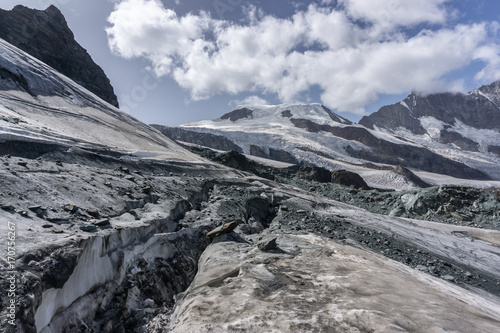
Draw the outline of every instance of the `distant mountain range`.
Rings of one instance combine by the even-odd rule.
[[[384,130],[396,135],[402,131],[409,131],[414,135],[425,136],[433,142],[452,145],[464,150],[476,152],[491,152],[500,155],[500,138],[497,134],[500,130],[500,80],[489,85],[473,90],[467,94],[455,93],[444,93],[421,96],[412,93],[399,103],[383,107],[378,111],[361,119],[359,123],[367,128]]]
[[[187,124],[176,127],[152,125],[172,139],[220,150],[232,150],[249,155],[294,164],[311,164],[331,169],[346,169],[360,174],[369,185],[377,187],[404,188],[416,186],[409,178],[395,171],[398,165],[410,170],[430,183],[471,183],[464,180],[500,181],[500,88],[500,81],[464,94],[443,93],[424,96],[413,93],[399,103],[383,107],[377,112],[362,118],[359,124],[355,124],[319,104],[286,104],[274,106],[240,106],[216,119]]]

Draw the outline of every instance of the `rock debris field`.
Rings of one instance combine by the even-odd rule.
[[[438,330],[465,332],[493,332],[500,324],[500,235],[495,210],[499,206],[497,192],[459,187],[439,187],[401,192],[367,190],[291,177],[277,182],[216,164],[148,161],[106,150],[28,144],[15,155],[3,144],[0,205],[2,216],[17,224],[18,330],[22,332],[104,331],[125,332],[237,332],[323,331],[328,332],[430,332]],[[232,222],[236,229],[212,238],[205,237],[211,229]],[[5,317],[7,298],[3,295],[1,312]],[[478,212],[471,218],[463,213],[474,210]],[[7,279],[1,279],[2,288],[7,287]],[[2,258],[3,273],[7,265]]]

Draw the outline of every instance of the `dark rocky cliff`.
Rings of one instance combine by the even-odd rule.
[[[76,42],[73,34],[60,10],[52,5],[43,11],[32,9],[19,5],[8,11],[0,9],[0,37],[10,43],[42,61],[73,80],[111,104],[118,107],[118,101],[110,82],[104,72],[92,59],[85,49]]]
[[[182,141],[209,147],[215,149],[227,151],[233,150],[240,153],[244,153],[243,152],[242,148],[235,144],[230,140],[223,136],[207,133],[190,131],[179,127],[172,127],[154,124],[150,126],[155,128],[161,132],[161,133],[170,138],[177,141]]]
[[[373,114],[364,117],[360,120],[360,124],[372,129],[376,126],[380,128],[395,129],[399,127],[403,127],[408,129],[415,134],[423,134],[427,131],[421,126],[419,118],[423,117],[430,116],[452,126],[459,120],[464,124],[479,129],[500,129],[500,80],[491,84],[472,91],[467,94],[457,93],[442,93],[423,96],[416,94],[411,94],[401,102],[383,107]]]

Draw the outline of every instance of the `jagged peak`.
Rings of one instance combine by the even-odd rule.
[[[50,66],[96,94],[113,105],[118,107],[118,101],[110,82],[103,70],[96,64],[88,53],[76,40],[62,12],[55,5],[50,5],[44,10],[33,9],[19,4],[9,11],[0,9],[0,38],[19,48]]]

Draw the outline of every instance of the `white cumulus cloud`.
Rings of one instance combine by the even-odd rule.
[[[243,106],[247,105],[252,106],[263,105],[267,105],[269,104],[266,100],[259,96],[255,95],[251,95],[242,100],[238,100],[232,101],[228,104],[233,107],[236,106]]]
[[[497,31],[495,23],[484,23],[450,26],[446,24],[450,10],[446,11],[447,0],[408,1],[404,0],[340,0],[342,6],[334,7],[325,0],[323,5],[312,5],[288,18],[280,18],[264,14],[255,8],[247,10],[249,16],[246,24],[214,19],[206,12],[179,16],[171,9],[165,8],[159,0],[121,0],[109,18],[111,26],[107,28],[110,47],[114,53],[126,58],[141,57],[148,59],[157,75],[169,76],[189,92],[193,100],[205,99],[219,93],[237,94],[244,92],[253,94],[248,102],[265,103],[257,97],[258,92],[275,94],[282,102],[294,102],[303,93],[314,87],[320,87],[322,103],[341,112],[364,113],[364,106],[373,101],[381,94],[399,94],[413,90],[428,92],[460,89],[463,81],[446,81],[446,75],[475,61],[484,62],[484,69],[476,75],[477,80],[500,79],[499,45],[492,43],[489,36]],[[419,33],[408,36],[403,29],[419,24],[430,25],[431,30],[422,29]]]
[[[408,0],[339,0],[346,8],[349,15],[357,19],[360,19],[386,26],[410,26],[424,22],[434,24],[444,23],[450,14],[444,4],[451,0],[420,0],[416,1]]]

